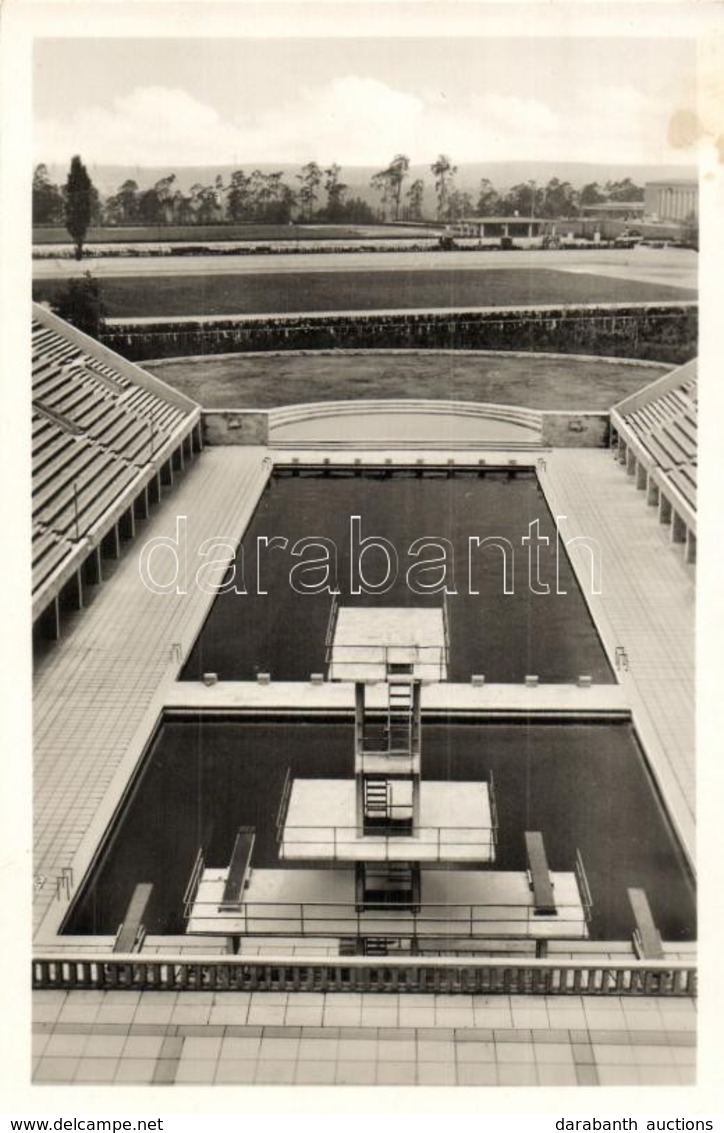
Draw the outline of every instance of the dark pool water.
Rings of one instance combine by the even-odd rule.
[[[219,593],[182,672],[182,679],[199,680],[204,672],[216,672],[221,680],[250,680],[261,670],[277,680],[305,680],[325,667],[325,637],[332,599],[328,593],[299,593],[298,574],[290,584],[290,571],[299,561],[337,552],[336,580],[344,605],[442,606],[442,594],[420,594],[421,585],[441,583],[443,574],[436,567],[414,577],[414,592],[406,575],[413,563],[440,555],[440,551],[423,550],[416,559],[407,552],[417,539],[443,540],[450,569],[445,581],[458,591],[447,598],[450,632],[449,680],[465,682],[476,672],[493,682],[521,682],[528,673],[548,682],[567,682],[589,673],[595,682],[610,682],[614,678],[564,549],[557,553],[555,524],[532,469],[511,475],[506,471],[488,471],[482,479],[475,473],[447,478],[424,478],[402,471],[382,480],[369,475],[341,478],[311,474],[272,479],[241,544],[234,568],[233,586],[248,593]],[[352,516],[359,516],[359,538],[380,537],[391,542],[398,556],[399,578],[385,593],[352,595],[351,562],[356,562],[351,531]],[[388,563],[383,552],[370,547],[362,556],[366,580],[372,584],[384,579]],[[473,546],[471,559],[470,538],[508,540],[510,573],[505,594],[502,550],[495,545]],[[324,551],[307,546],[296,559],[290,552],[296,541],[313,537],[329,540]],[[321,565],[306,573],[304,581],[314,584],[326,581]],[[259,546],[259,538],[287,538],[287,548]],[[537,544],[523,543],[537,520],[533,533]],[[600,555],[604,587],[606,570],[604,547]]]
[[[634,929],[626,892],[629,886],[644,887],[663,938],[673,941],[693,940],[696,932],[694,890],[676,840],[652,784],[633,731],[626,722],[528,724],[520,722],[425,724],[423,732],[423,778],[484,781],[494,772],[500,829],[496,869],[525,869],[524,830],[543,832],[551,869],[572,870],[576,848],[581,850],[594,902],[593,935],[599,939],[628,939]],[[286,773],[306,777],[353,776],[352,723],[261,723],[208,717],[168,719],[160,728],[117,823],[63,929],[67,932],[115,934],[137,882],[152,882],[155,888],[145,927],[152,933],[183,932],[182,898],[199,846],[205,846],[207,865],[227,865],[239,825],[256,827],[255,866],[262,868],[277,865],[275,823]]]

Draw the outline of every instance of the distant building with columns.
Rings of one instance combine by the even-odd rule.
[[[647,219],[683,223],[693,217],[699,219],[698,183],[696,180],[663,180],[645,183],[644,210]]]
[[[452,223],[451,230],[454,235],[464,237],[487,238],[516,237],[533,238],[541,236],[548,222],[543,218],[522,217],[518,215],[506,216],[467,217]]]

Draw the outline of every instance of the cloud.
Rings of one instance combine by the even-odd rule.
[[[577,93],[563,112],[554,110],[544,98],[525,98],[489,92],[452,103],[439,92],[411,93],[366,76],[346,75],[325,84],[303,88],[294,101],[234,120],[181,89],[158,86],[139,87],[105,107],[87,107],[65,122],[44,120],[36,124],[35,147],[37,161],[66,162],[74,152],[93,164],[155,165],[250,164],[265,162],[337,161],[342,165],[381,165],[398,153],[408,154],[414,164],[431,162],[442,151],[458,163],[509,160],[648,162],[677,160],[667,141],[667,106],[630,87],[593,85]]]
[[[338,161],[343,164],[375,164],[388,160],[398,152],[406,152],[404,142],[417,135],[425,113],[424,103],[416,95],[394,89],[376,79],[354,76],[336,78],[328,85],[304,90],[298,102],[265,113],[252,137],[265,152],[280,151],[280,159],[305,161],[311,158],[320,162]]]
[[[212,153],[225,154],[238,143],[238,131],[230,124],[223,121],[215,109],[196,100],[183,90],[163,87],[135,88],[129,95],[117,98],[110,108],[92,107],[82,109],[67,122],[41,121],[37,126],[35,144],[38,160],[65,161],[75,153],[81,153],[88,162],[135,165],[196,164],[208,161]],[[216,162],[226,160],[218,155]]]

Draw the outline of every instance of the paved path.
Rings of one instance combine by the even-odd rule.
[[[657,509],[647,507],[642,493],[609,451],[590,449],[556,450],[547,460],[541,482],[554,514],[568,516],[562,527],[565,539],[583,535],[595,539],[602,550],[602,594],[591,595],[590,553],[583,544],[570,549],[571,562],[585,591],[600,634],[613,662],[617,645],[626,648],[629,668],[619,673],[647,754],[663,787],[667,804],[692,859],[695,851],[695,665],[694,646],[695,580],[693,567],[685,565],[681,546],[670,543],[670,529],[658,523]]]
[[[101,277],[152,275],[197,275],[216,274],[233,275],[300,274],[326,272],[395,271],[423,270],[428,271],[521,269],[552,269],[612,276],[618,278],[688,288],[695,292],[697,285],[698,257],[696,253],[685,249],[610,249],[598,251],[508,251],[396,252],[314,253],[234,256],[230,255],[90,258],[79,262],[69,259],[33,260],[34,279],[64,278],[89,272]]]

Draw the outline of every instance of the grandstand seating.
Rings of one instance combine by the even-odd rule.
[[[696,361],[692,361],[660,378],[614,407],[611,414],[612,426],[617,434],[620,459],[626,462],[630,471],[641,470],[637,481],[641,487],[644,479],[662,494],[686,526],[690,549],[688,558],[693,559],[693,537],[696,531],[697,485],[697,461],[698,378]],[[665,508],[661,515],[669,515]]]
[[[692,508],[696,508],[697,424],[698,402],[698,387],[696,362],[690,363],[653,383],[640,393],[619,404],[614,411],[619,427],[630,433],[650,455],[656,468],[678,487]]]
[[[120,511],[132,507],[134,499],[193,432],[201,412],[193,402],[168,391],[162,383],[120,359],[116,369],[107,358],[107,352],[85,336],[36,307],[32,327],[32,571],[34,614],[42,612],[44,591],[51,602],[61,586],[98,542]]]

